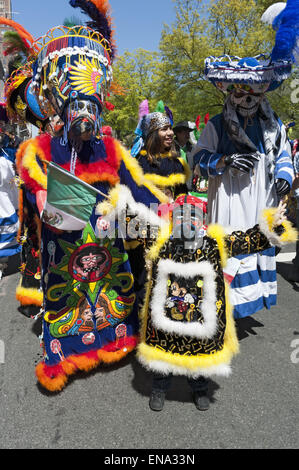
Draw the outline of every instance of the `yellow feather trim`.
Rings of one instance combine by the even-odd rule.
[[[168,176],[161,176],[157,174],[154,174],[146,173],[144,177],[154,184],[160,187],[171,187],[180,184],[184,184],[186,181],[186,176],[184,173],[172,174]]]
[[[224,337],[224,344],[223,349],[214,353],[215,354],[205,355],[181,356],[181,355],[163,351],[155,347],[150,346],[145,343],[145,337],[146,319],[143,312],[141,336],[141,342],[138,347],[137,352],[137,356],[149,363],[153,361],[159,361],[168,363],[175,366],[190,370],[192,372],[198,369],[203,369],[207,370],[211,367],[225,365],[229,365],[232,359],[239,351],[239,345],[231,306],[228,301],[228,288],[226,285],[226,329]],[[150,290],[148,287],[147,298],[146,296],[147,310],[148,308]]]
[[[47,176],[41,169],[37,161],[37,156],[44,158],[43,152],[38,146],[35,140],[33,138],[28,144],[24,151],[23,161],[23,165],[28,171],[30,176],[33,180],[37,182],[45,189],[47,189]]]
[[[183,158],[179,158],[179,160],[181,163],[184,169],[185,174],[186,178],[186,182],[187,181],[191,178],[192,174],[192,172],[189,165],[185,159]]]
[[[282,225],[284,227],[285,231],[280,237],[281,241],[284,243],[288,243],[297,242],[299,238],[298,237],[299,235],[298,230],[295,229],[292,225],[290,221],[287,220],[283,222]]]
[[[37,289],[33,288],[26,288],[21,286],[21,280],[16,290],[16,298],[20,303],[22,305],[31,305],[42,306],[43,302],[43,293]]]
[[[282,223],[282,225],[285,230],[281,236],[279,238],[282,243],[289,243],[296,242],[298,239],[298,232],[292,225],[290,221],[286,220]],[[266,221],[269,232],[273,232],[274,230],[274,220],[277,208],[268,208],[263,211],[262,216],[265,220]]]
[[[122,160],[123,160],[126,167],[130,173],[133,179],[138,186],[144,185],[161,203],[166,203],[169,201],[168,197],[147,178],[144,174],[142,169],[138,163],[136,159],[134,159],[126,149],[117,141],[115,141],[116,147],[116,151],[120,152]]]
[[[111,189],[108,196],[110,200],[104,200],[104,201],[97,204],[96,213],[104,216],[109,215],[117,206],[120,194],[120,185],[118,184],[113,188]]]
[[[222,267],[225,267],[227,263],[228,258],[228,254],[227,251],[225,247],[225,235],[226,235],[224,230],[222,226],[215,224],[213,224],[208,227],[207,234],[210,238],[214,239],[217,243],[220,254],[221,262]]]

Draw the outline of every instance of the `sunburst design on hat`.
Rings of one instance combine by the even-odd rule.
[[[77,60],[71,68],[70,73],[70,79],[72,83],[73,89],[77,91],[87,95],[100,94],[102,86],[106,84],[106,78],[105,73],[98,61],[94,59],[90,60],[88,59],[84,59],[79,62]]]

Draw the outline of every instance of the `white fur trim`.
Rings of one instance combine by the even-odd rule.
[[[139,216],[142,220],[153,226],[163,227],[169,225],[169,221],[167,221],[157,215],[152,209],[148,208],[145,204],[141,203],[137,203],[134,199],[132,194],[128,187],[121,185],[117,185],[113,190],[117,189],[119,195],[116,208],[110,212],[108,216],[105,216],[105,219],[110,220],[114,219],[115,221],[118,217],[118,214],[121,214],[122,211],[126,211],[127,207],[129,208],[130,214]],[[99,204],[96,210],[96,214],[100,216],[100,208],[101,204]]]
[[[264,13],[261,18],[261,21],[272,26],[273,23],[275,19],[286,7],[286,3],[282,2],[278,2],[267,8],[267,9]]]
[[[180,375],[196,379],[200,376],[208,377],[215,376],[227,377],[232,373],[230,364],[224,364],[216,365],[208,367],[199,367],[194,369],[190,369],[186,367],[181,367],[167,362],[161,361],[154,361],[156,360],[149,361],[139,354],[138,357],[138,361],[148,370],[162,374],[167,375],[172,374],[176,376],[180,376]]]
[[[218,324],[217,320],[215,272],[212,264],[207,261],[202,262],[178,263],[171,260],[159,260],[157,278],[153,291],[151,306],[151,315],[153,324],[156,328],[169,333],[198,338],[211,338],[216,334]],[[196,322],[185,323],[168,319],[165,314],[165,305],[167,297],[167,284],[170,274],[185,278],[191,279],[197,277],[203,277],[203,288],[204,292],[202,304],[201,305],[204,323]]]
[[[266,236],[270,244],[271,244],[275,246],[281,247],[283,246],[283,242],[281,240],[280,236],[273,231],[269,228],[268,223],[265,217],[261,216],[259,222],[260,231]]]

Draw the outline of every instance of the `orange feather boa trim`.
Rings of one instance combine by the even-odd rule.
[[[79,371],[83,371],[88,372],[97,367],[102,363],[108,365],[118,362],[135,349],[138,343],[138,336],[127,337],[125,344],[121,349],[117,349],[117,343],[113,343],[95,351],[91,351],[85,354],[73,355],[68,357],[55,366],[47,366],[44,361],[41,362],[37,365],[35,370],[36,376],[40,384],[46,389],[51,392],[59,392],[66,386],[69,377]]]
[[[24,142],[18,149],[16,161],[18,172],[28,189],[34,193],[42,189],[46,189],[46,166],[42,164],[42,160],[52,162],[51,149],[51,141],[52,137],[48,134],[44,134],[34,139]],[[107,158],[94,163],[82,163],[77,160],[76,171],[76,176],[87,183],[92,185],[98,182],[106,181],[113,186],[119,183],[119,169],[121,161],[121,154],[118,149],[116,141],[111,137],[107,136],[102,139],[105,146]],[[70,161],[65,165],[60,165],[70,172]]]

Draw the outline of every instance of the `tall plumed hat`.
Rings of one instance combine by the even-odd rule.
[[[292,67],[298,53],[299,23],[299,0],[288,0],[287,3],[280,2],[269,7],[261,18],[264,23],[271,24],[276,33],[275,45],[271,53],[267,55],[261,55],[246,58],[232,57],[227,55],[219,57],[208,57],[205,62],[205,74],[208,80],[212,83],[219,89],[225,92],[231,91],[235,88],[242,88],[249,92],[260,93],[272,91],[278,88],[292,73]]]
[[[33,66],[33,85],[35,92],[39,97],[41,105],[51,102],[52,112],[63,118],[66,107],[71,101],[86,100],[96,103],[101,112],[112,81],[112,69],[111,65],[115,54],[115,49],[113,41],[113,33],[111,25],[110,7],[107,0],[70,0],[70,5],[75,8],[80,8],[91,19],[84,25],[68,26],[58,26],[52,29],[37,42],[40,51]]]
[[[138,125],[135,131],[136,137],[130,154],[134,157],[138,155],[144,146],[146,140],[151,133],[166,126],[173,126],[173,118],[172,113],[170,109],[164,105],[163,101],[159,101],[156,108],[154,112],[150,113],[149,108],[148,100],[143,100],[139,107],[139,120]]]
[[[12,57],[9,63],[9,75],[6,79],[4,90],[7,113],[10,120],[14,122],[30,123],[40,129],[44,129],[49,121],[48,116],[43,113],[41,109],[37,98],[32,90],[32,69],[31,65],[39,50],[35,44],[35,40],[30,33],[25,30],[22,25],[4,17],[0,17],[0,24],[10,27],[4,34],[3,40],[4,48],[4,55]]]

